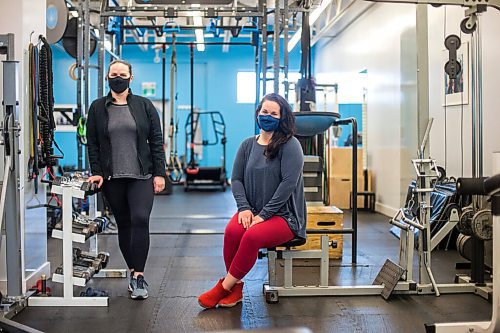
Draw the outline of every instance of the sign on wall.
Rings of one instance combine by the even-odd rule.
[[[142,82],[142,95],[145,97],[155,97],[156,95],[156,82]]]

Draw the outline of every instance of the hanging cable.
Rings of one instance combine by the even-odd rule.
[[[53,113],[54,108],[53,85],[52,60],[52,52],[50,46],[47,41],[43,36],[40,36],[41,44],[39,64],[39,100],[38,104],[40,108],[40,116],[38,117],[40,124],[41,154],[39,164],[40,167],[50,167],[56,165],[56,156],[54,156],[54,150],[53,146],[54,142],[54,137],[55,123]]]
[[[447,87],[445,87],[444,94],[444,156],[444,167],[446,171],[447,169],[447,101],[446,97],[447,91]],[[446,31],[447,19],[447,15],[446,6],[444,6],[444,38],[445,40],[447,36]],[[451,78],[449,77],[448,76],[448,80],[450,80],[450,85],[451,83]]]
[[[464,94],[465,84],[468,84],[468,82],[463,82],[462,86],[461,99],[461,131],[460,135],[461,143],[460,147],[461,151],[461,177],[464,177],[464,143],[463,136],[464,130],[463,126],[464,124],[463,120],[464,116]],[[460,28],[460,39],[462,39],[462,32]]]

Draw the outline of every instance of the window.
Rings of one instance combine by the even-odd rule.
[[[255,103],[256,83],[255,72],[237,72],[237,103]],[[295,102],[295,92],[292,88],[297,81],[300,77],[300,73],[293,72],[289,72],[288,78],[290,85],[288,100],[291,105]],[[280,95],[284,96],[284,87],[283,83],[284,79],[284,74],[280,71],[280,86],[279,91]],[[266,92],[269,93],[273,91],[273,80],[266,81]],[[268,79],[273,77],[273,73],[266,73]],[[262,94],[262,81],[261,83],[261,96]]]
[[[254,72],[237,72],[237,103],[248,103],[255,104],[256,84],[256,78]]]

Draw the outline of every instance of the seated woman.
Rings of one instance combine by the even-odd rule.
[[[259,135],[248,138],[241,145],[236,156],[232,173],[232,191],[239,210],[229,222],[225,231],[223,251],[227,274],[210,290],[202,294],[198,299],[200,305],[205,308],[222,307],[232,307],[242,301],[243,282],[241,280],[255,264],[259,249],[278,246],[292,239],[296,236],[305,238],[306,212],[303,177],[303,153],[300,143],[294,136],[295,123],[291,108],[287,101],[278,94],[269,94],[262,99],[256,111],[257,122],[261,130]]]

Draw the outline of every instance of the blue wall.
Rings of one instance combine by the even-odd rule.
[[[195,50],[195,78],[194,97],[195,105],[203,110],[212,111],[220,111],[223,115],[226,123],[227,135],[227,168],[230,175],[236,152],[241,142],[246,138],[254,134],[254,104],[241,104],[236,102],[237,94],[237,71],[254,71],[254,48],[250,46],[231,46],[228,53],[222,53],[222,46],[213,46],[207,45],[205,52],[199,52]],[[152,99],[161,99],[162,85],[162,66],[153,62],[155,52],[151,49],[146,52],[141,51],[136,45],[124,45],[122,51],[122,58],[132,63],[134,79],[130,86],[134,93],[141,94],[141,82],[156,82],[156,96]],[[59,49],[54,49],[54,91],[56,104],[76,103],[76,83],[68,77],[68,67],[75,61]],[[177,105],[190,105],[190,80],[189,47],[180,44],[177,48],[178,78],[177,90],[178,94]],[[62,165],[76,164],[76,140],[70,133],[57,133],[56,138],[60,144],[65,146],[65,158]],[[220,159],[222,151],[220,146],[205,147],[201,165],[220,165]],[[177,113],[179,117],[179,151],[183,155],[185,142],[184,127],[188,111],[181,111]],[[290,71],[298,71],[300,66],[300,52],[297,46],[290,56]],[[167,59],[167,99],[169,95],[169,64],[172,50],[168,49],[166,53]],[[91,100],[97,96],[97,86],[91,86]],[[91,82],[96,82],[95,70],[91,70],[90,77]],[[94,55],[92,62],[97,62]],[[272,61],[272,53],[268,61]],[[75,148],[71,150],[73,143]]]
[[[363,129],[362,124],[362,104],[339,104],[339,112],[342,118],[349,118],[353,117],[357,119],[357,124],[358,134],[361,134]],[[339,146],[344,146],[344,143],[352,132],[351,126],[342,126],[342,133],[338,140]]]

